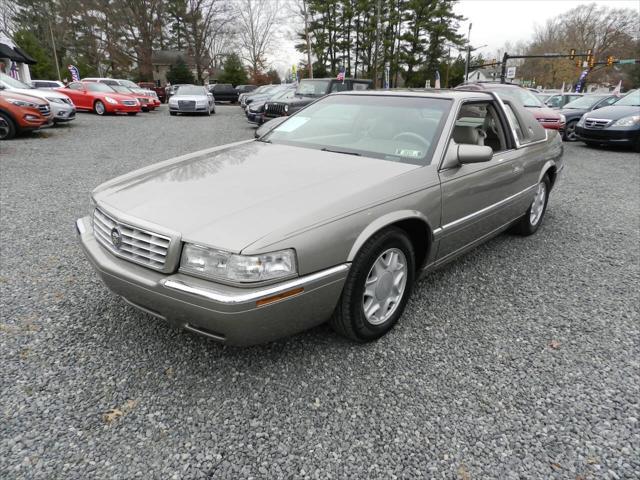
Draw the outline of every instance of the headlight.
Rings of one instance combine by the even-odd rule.
[[[9,98],[7,100],[11,103],[18,106],[22,107],[35,108],[39,108],[39,105],[35,103],[30,102],[17,99],[13,99]]]
[[[289,109],[288,105],[285,104],[284,108],[284,112],[286,113],[290,110]]]
[[[577,126],[578,126],[582,127],[584,124],[586,116],[586,114],[583,114],[577,124]]]
[[[294,250],[290,249],[256,255],[240,255],[191,244],[185,244],[182,254],[180,271],[209,278],[241,283],[262,281],[289,277],[297,273],[296,259]]]
[[[624,127],[628,127],[640,124],[640,115],[634,115],[632,116],[624,117],[614,122],[611,126]]]
[[[268,108],[269,104],[267,103],[265,103],[264,106],[265,112]]]
[[[105,96],[105,99],[108,103],[113,104],[117,104],[118,102],[118,101],[111,97],[107,96]]]
[[[566,118],[563,114],[559,114],[560,118],[560,123],[566,123]]]
[[[63,104],[65,103],[61,98],[51,97],[46,97],[46,101],[47,100],[50,102]]]

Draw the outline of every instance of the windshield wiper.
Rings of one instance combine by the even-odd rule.
[[[343,151],[339,150],[335,150],[324,147],[319,150],[332,153],[346,154],[348,155],[361,156],[361,154],[356,152]]]

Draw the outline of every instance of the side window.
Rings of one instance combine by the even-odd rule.
[[[516,116],[511,108],[509,104],[504,104],[505,110],[510,122],[515,130],[517,138],[520,143],[525,143],[525,138],[523,133],[522,128]]]
[[[491,147],[494,152],[502,151],[507,149],[507,139],[495,106],[490,102],[475,102],[473,103],[467,103],[462,105],[456,119],[453,134],[453,140],[459,144],[470,144]]]
[[[348,83],[336,82],[334,83],[333,83],[331,88],[331,92],[337,92],[349,90],[349,86]]]
[[[560,107],[561,105],[562,97],[558,95],[556,95],[551,97],[547,100],[546,105],[552,108]]]
[[[367,90],[369,86],[369,84],[368,83],[364,83],[354,82],[353,85],[352,89],[358,91],[363,90]]]
[[[68,85],[68,88],[72,90],[82,90],[82,86],[81,84],[77,82],[73,82]]]

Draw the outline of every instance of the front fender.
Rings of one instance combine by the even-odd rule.
[[[428,219],[422,212],[415,210],[401,210],[388,213],[382,216],[377,218],[366,226],[360,233],[353,244],[348,255],[347,261],[352,262],[360,249],[369,238],[377,232],[395,223],[405,220],[417,219],[424,222],[428,240],[433,241],[432,226]]]

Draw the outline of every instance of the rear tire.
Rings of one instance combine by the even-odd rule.
[[[548,175],[545,175],[537,186],[536,195],[532,203],[525,214],[519,219],[512,229],[514,233],[524,236],[528,236],[533,234],[537,231],[541,224],[544,216],[546,212],[551,184]]]
[[[357,342],[365,342],[378,339],[392,329],[402,315],[413,286],[415,275],[415,259],[414,248],[405,232],[397,228],[390,228],[375,234],[364,244],[353,262],[339,301],[329,324],[336,332]]]
[[[173,112],[171,111],[169,112],[171,116],[176,116],[177,114],[177,112]]]
[[[17,130],[15,125],[12,119],[7,115],[3,113],[0,113],[0,140],[8,140],[14,138],[16,134]]]

